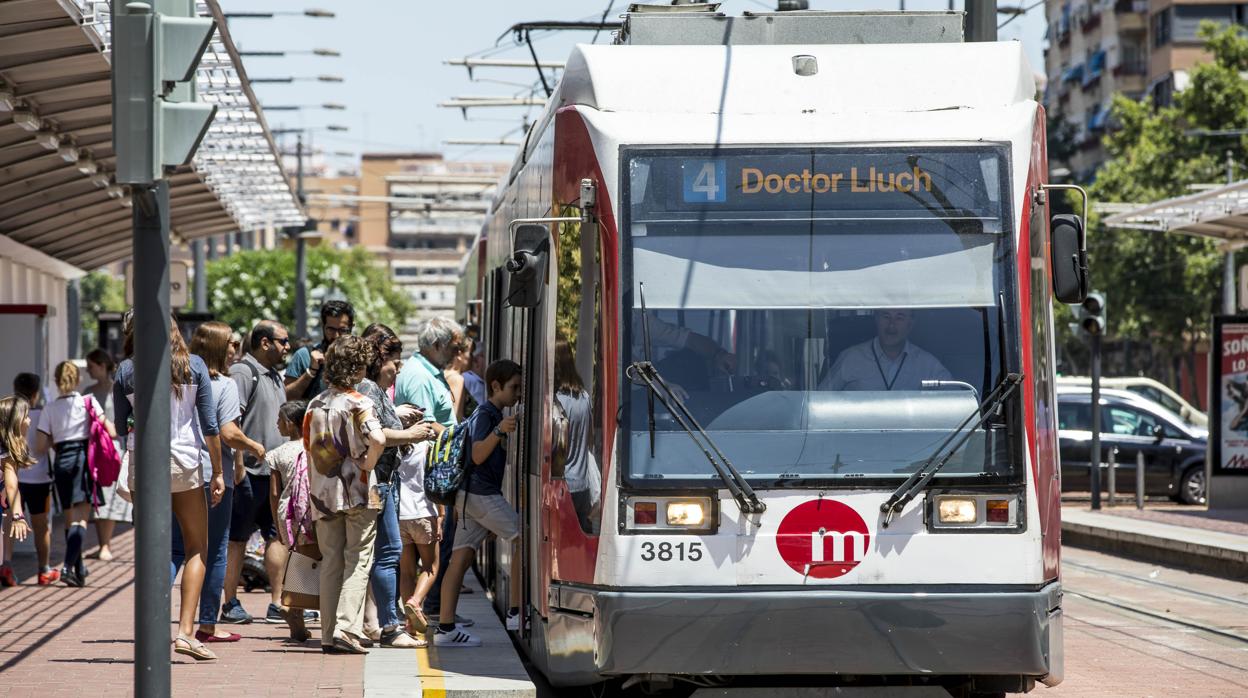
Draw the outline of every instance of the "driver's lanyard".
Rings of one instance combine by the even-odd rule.
[[[896,383],[909,352],[903,352],[901,359],[894,373],[892,381],[887,378],[875,348],[875,344],[873,341],[870,346],[879,373],[887,391],[891,391]]]

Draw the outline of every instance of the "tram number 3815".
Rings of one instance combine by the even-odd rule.
[[[688,561],[695,562],[701,560],[703,556],[702,542],[675,543],[665,542],[656,543],[647,541],[641,544],[641,560],[646,561]]]

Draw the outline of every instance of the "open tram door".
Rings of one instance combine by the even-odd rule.
[[[518,543],[511,551],[524,563],[519,579],[511,579],[510,584],[520,583],[521,638],[528,643],[534,617],[546,615],[546,595],[550,585],[554,524],[549,519],[552,510],[545,500],[553,474],[553,455],[558,449],[560,424],[566,424],[555,402],[555,347],[561,323],[558,315],[564,303],[559,290],[556,249],[568,231],[574,231],[576,240],[588,240],[591,258],[596,254],[597,228],[592,219],[594,188],[591,182],[582,182],[580,206],[563,207],[559,213],[575,214],[532,219],[519,219],[511,222],[512,255],[505,266],[506,278],[501,303],[493,306],[507,315],[505,324],[511,329],[503,344],[510,351],[493,358],[508,356],[522,363],[523,393],[520,404],[522,417],[514,439],[508,444],[509,490],[506,494],[517,509],[524,527]],[[584,311],[593,312],[594,303],[578,304],[582,309],[578,318],[591,334],[596,326],[593,316],[584,318]],[[588,359],[595,342],[591,335],[578,353]],[[498,556],[504,570],[515,564]],[[592,278],[587,290],[592,294],[595,287]]]

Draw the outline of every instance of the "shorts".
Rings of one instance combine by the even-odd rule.
[[[500,540],[509,541],[519,536],[519,518],[513,507],[500,495],[489,495],[469,494],[462,492],[457,497],[456,507],[460,514],[460,519],[455,532],[455,538],[452,549],[471,548],[476,549],[486,538],[488,533],[494,533]]]
[[[437,539],[435,534],[438,524],[437,517],[433,516],[399,521],[400,540],[401,544],[428,545],[435,543]]]
[[[195,490],[204,486],[201,466],[197,463],[189,468],[171,456],[170,463],[170,490],[171,494]],[[137,475],[138,469],[135,462],[129,461],[127,471],[127,486],[133,497],[137,492]],[[96,505],[103,503],[97,498]],[[65,506],[65,502],[63,498],[60,505]],[[58,481],[58,495],[60,491],[60,485]]]
[[[51,506],[51,495],[52,483],[39,483],[35,484],[19,483],[19,491],[25,512],[33,516],[48,513]]]
[[[244,479],[233,488],[233,505],[229,535],[229,541],[237,543],[246,543],[254,531],[259,530],[266,541],[273,541],[277,536],[277,530],[273,519],[269,496],[271,476],[247,473]]]

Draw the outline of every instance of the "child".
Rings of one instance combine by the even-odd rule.
[[[18,469],[28,467],[36,462],[30,454],[26,437],[30,426],[29,405],[24,398],[11,396],[0,399],[0,468],[3,472],[3,500],[0,504],[0,529],[2,529],[6,512],[11,523],[9,534],[18,541],[24,541],[29,531],[18,486]],[[4,586],[16,585],[16,580],[10,569],[4,581]],[[0,530],[0,547],[4,541],[4,532]],[[0,560],[5,552],[0,549]]]
[[[473,468],[466,490],[458,494],[456,510],[463,513],[455,534],[451,559],[441,589],[440,621],[433,643],[441,647],[479,647],[482,640],[456,626],[454,622],[460,587],[477,548],[491,531],[502,541],[513,541],[519,534],[519,519],[513,507],[502,497],[502,486],[506,462],[505,437],[516,430],[516,416],[503,416],[502,410],[517,405],[521,395],[521,367],[515,362],[504,359],[490,364],[486,371],[487,401],[479,406],[464,426],[469,428],[470,455]],[[508,630],[519,628],[519,583],[512,583],[512,604],[507,619]],[[518,556],[513,554],[513,580],[518,581]]]
[[[53,584],[60,580],[60,570],[50,566],[51,522],[51,492],[53,480],[48,455],[37,456],[36,465],[18,470],[18,485],[24,512],[29,515],[33,530],[39,571],[37,581],[42,587]],[[29,420],[32,426],[27,433],[27,443],[33,458],[37,437],[37,426],[43,406],[40,377],[32,373],[20,373],[13,379],[14,396],[26,399],[29,406]],[[12,574],[7,563],[12,556],[12,540],[8,540],[4,567],[0,569],[0,581]]]
[[[308,485],[305,454],[301,436],[301,428],[307,408],[307,401],[297,400],[284,403],[279,409],[278,432],[289,441],[267,452],[265,460],[272,472],[270,498],[274,521],[277,527],[279,541],[293,550],[319,558],[307,497]],[[302,609],[293,609],[282,606],[282,611],[289,627],[291,641],[302,643],[310,638]]]
[[[429,446],[423,442],[401,449],[401,460],[397,475],[400,484],[399,495],[399,528],[402,545],[400,560],[401,589],[405,599],[404,610],[408,623],[408,632],[417,637],[429,630],[429,623],[423,611],[423,604],[438,574],[438,544],[441,540],[440,509],[425,496],[424,489],[425,468]],[[425,422],[431,436],[433,433],[432,422]],[[423,416],[423,410],[418,409],[418,414]]]

